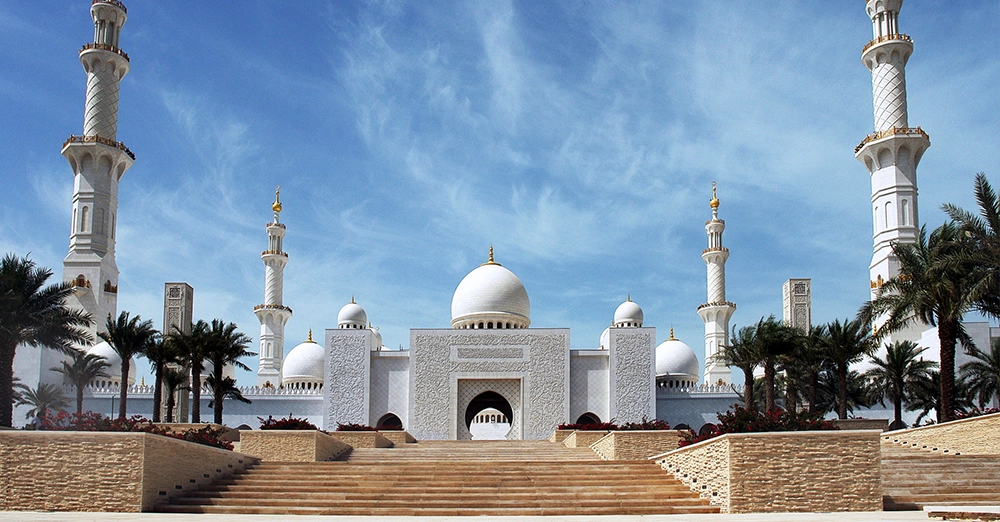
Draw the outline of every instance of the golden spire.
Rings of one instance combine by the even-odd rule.
[[[677,340],[674,335],[674,329],[671,325],[670,332],[670,336],[668,340]]]
[[[315,343],[312,336],[312,329],[310,328],[308,332],[308,338],[306,342]]]
[[[713,194],[712,198],[710,201],[710,207],[714,210],[718,209],[720,202],[717,197],[716,192],[716,182],[713,181],[713,186],[712,190]]]
[[[272,209],[276,214],[281,212],[282,206],[279,199],[280,189],[280,185],[277,185],[275,193],[275,200],[272,205]]]
[[[483,264],[483,266],[488,265],[492,265],[503,266],[494,261],[494,250],[492,244],[491,246],[490,244],[488,261],[487,262]]]
[[[630,295],[630,293],[627,294],[627,298],[626,302],[631,302]]]
[[[355,297],[352,293],[351,302],[351,304],[356,304],[355,301]]]

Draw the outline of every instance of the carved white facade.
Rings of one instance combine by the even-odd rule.
[[[787,280],[782,286],[783,306],[783,323],[799,329],[804,333],[808,334],[812,328],[811,313],[811,279],[805,278]]]

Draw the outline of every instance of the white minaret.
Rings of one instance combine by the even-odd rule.
[[[710,202],[713,217],[705,225],[708,238],[708,248],[703,251],[702,257],[707,266],[707,302],[698,307],[698,312],[705,324],[705,367],[704,380],[706,384],[731,384],[731,369],[725,365],[712,361],[713,355],[728,342],[729,321],[736,308],[735,304],[726,300],[725,285],[725,263],[729,256],[729,250],[722,246],[722,235],[725,228],[725,221],[718,218],[719,201],[716,195],[716,187],[713,181],[713,196]]]
[[[259,359],[257,386],[279,386],[281,382],[281,369],[283,356],[284,328],[292,314],[292,310],[283,304],[283,271],[289,256],[282,250],[282,242],[286,226],[278,221],[282,208],[279,198],[280,186],[275,192],[275,200],[272,206],[274,220],[266,225],[269,242],[267,250],[263,251],[261,257],[265,266],[265,290],[264,303],[253,308],[261,324]]]
[[[120,32],[127,19],[125,6],[118,0],[94,0],[90,9],[95,29],[94,42],[85,45],[78,55],[87,75],[85,114],[83,134],[70,136],[63,145],[62,154],[68,161],[74,173],[73,207],[69,252],[64,261],[63,279],[72,282],[77,289],[67,301],[69,306],[90,312],[94,321],[90,332],[103,331],[109,314],[113,316],[117,313],[118,270],[115,259],[115,237],[119,182],[125,171],[133,165],[134,156],[124,144],[116,140],[118,116],[120,80],[130,71],[128,55],[119,48]]]
[[[871,176],[874,248],[870,269],[870,286],[873,299],[884,280],[899,274],[899,262],[892,253],[892,242],[915,243],[919,228],[917,198],[916,168],[924,152],[930,145],[929,137],[920,127],[910,128],[907,117],[905,66],[913,50],[911,38],[899,32],[897,20],[903,0],[867,0],[866,10],[873,23],[873,40],[863,48],[862,61],[872,74],[874,118],[874,132],[866,137],[855,150],[856,156],[867,168]],[[910,330],[896,333],[888,342],[899,340],[920,340],[919,331],[926,328],[915,324]]]

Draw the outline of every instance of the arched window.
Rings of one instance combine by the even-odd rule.
[[[600,418],[595,414],[591,412],[586,412],[577,418],[576,424],[600,424],[601,422]]]

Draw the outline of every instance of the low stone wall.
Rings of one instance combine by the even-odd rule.
[[[883,433],[884,440],[921,449],[951,454],[969,454],[1000,455],[1000,413],[932,425]]]
[[[220,478],[243,471],[258,460],[243,454],[147,433],[11,431],[4,431],[0,436],[0,510],[33,511],[76,511],[133,512],[148,511],[155,505],[172,497]]]
[[[224,433],[218,437],[222,440],[233,442],[240,441],[241,435],[239,430],[222,425],[211,423],[157,423],[157,426],[165,428],[172,433],[181,433],[192,430],[200,430],[207,426],[211,426],[212,428],[224,430]]]
[[[713,504],[730,513],[797,512],[881,511],[882,503],[879,431],[822,431],[728,434],[655,457],[656,462]]]
[[[830,421],[841,430],[875,430],[886,431],[888,428],[890,420],[888,419],[834,419]]]
[[[314,462],[332,460],[351,449],[350,445],[321,431],[309,430],[256,430],[243,432],[241,443],[241,452],[260,458],[265,461],[304,462]]]
[[[555,443],[562,443],[568,436],[574,432],[574,430],[562,430],[556,429],[550,437],[548,441]]]
[[[378,432],[370,431],[334,431],[329,434],[354,448],[389,448],[393,447],[394,443]]]
[[[589,447],[609,433],[609,431],[605,431],[576,430],[563,439],[563,444],[567,447],[572,448],[576,448],[580,447],[585,448]]]
[[[676,449],[681,438],[681,432],[677,430],[659,430],[639,431],[626,430],[611,432],[589,446],[604,460],[645,460],[652,456]]]
[[[414,437],[404,430],[379,430],[379,433],[394,445],[401,445],[409,443],[414,443],[417,441]]]

